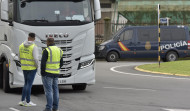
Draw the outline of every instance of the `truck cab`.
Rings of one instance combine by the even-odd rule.
[[[46,43],[47,37],[53,37],[55,41],[55,45],[62,49],[64,53],[63,56],[63,61],[64,65],[60,68],[60,75],[58,80],[58,84],[67,85],[72,85],[73,90],[85,90],[87,85],[91,85],[95,84],[95,72],[94,67],[95,63],[94,46],[94,37],[95,22],[101,19],[101,15],[100,0],[0,0],[0,6],[1,8],[0,13],[1,17],[0,24],[0,87],[4,87],[3,88],[5,92],[9,92],[13,88],[22,87],[24,83],[23,70],[22,72],[20,62],[18,58],[19,50],[19,45],[25,41],[26,41],[29,33],[32,32],[36,34],[35,44],[38,46],[39,54],[39,60],[41,60],[42,50],[47,47]],[[35,77],[33,85],[42,85],[40,70],[39,66]]]

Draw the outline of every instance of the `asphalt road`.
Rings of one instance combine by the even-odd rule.
[[[92,86],[87,87],[86,91],[79,91],[77,92],[72,90],[71,86],[60,86],[60,111],[190,111],[190,78],[171,76],[156,74],[152,74],[141,72],[134,70],[134,67],[137,65],[149,63],[154,63],[152,62],[145,62],[125,61],[113,63],[109,63],[104,61],[97,61],[96,64],[96,84]],[[33,102],[38,104],[36,107],[22,107],[17,105],[20,99],[21,95],[21,89],[16,89],[12,92],[14,93],[6,94],[0,89],[0,111],[41,111],[45,108],[46,100],[44,94],[41,87],[37,87],[32,90],[33,92],[31,97]]]

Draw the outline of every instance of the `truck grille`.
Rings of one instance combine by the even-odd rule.
[[[63,54],[63,58],[70,58],[72,55],[73,54]]]
[[[67,72],[67,71],[71,70],[72,67],[63,67],[65,68],[61,68],[61,71]]]
[[[63,52],[67,52],[73,49],[71,48],[73,47],[61,47],[61,48]]]
[[[63,61],[63,65],[69,65],[71,62],[72,61]]]
[[[61,44],[65,44],[72,43],[72,40],[61,40]]]
[[[56,40],[53,42],[57,45],[62,44],[67,44],[72,43],[72,40]],[[43,44],[46,44],[46,40],[41,40]]]
[[[60,47],[63,52],[67,52],[72,50],[72,47]],[[47,47],[42,47],[42,51],[43,50]]]

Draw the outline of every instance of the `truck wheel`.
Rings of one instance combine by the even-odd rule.
[[[169,52],[168,52],[166,56],[166,60],[167,62],[172,61],[176,61],[178,58],[178,56],[176,52],[172,51],[171,51]]]
[[[107,61],[110,62],[117,62],[117,61],[119,57],[118,53],[114,51],[110,52],[109,52],[106,58]]]
[[[3,66],[0,62],[0,88],[3,88]]]
[[[9,70],[6,66],[7,62],[5,60],[3,63],[3,89],[5,93],[9,93],[10,91],[9,78]]]
[[[76,85],[72,85],[73,90],[85,90],[87,85],[85,84],[74,84]]]

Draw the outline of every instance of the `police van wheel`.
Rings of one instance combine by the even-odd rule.
[[[117,62],[117,61],[119,57],[118,53],[114,51],[110,52],[109,52],[106,58],[107,61],[110,62]]]
[[[76,85],[72,85],[73,90],[85,90],[87,85],[85,84],[74,84]]]
[[[9,93],[10,91],[9,78],[9,70],[6,66],[7,62],[5,60],[3,63],[3,89],[5,93]]]
[[[168,62],[172,61],[176,61],[178,58],[178,56],[176,52],[172,51],[171,51],[167,53],[166,58],[167,63]]]

